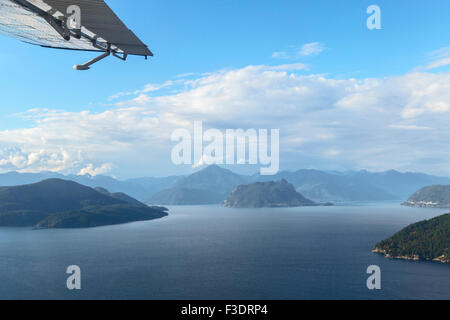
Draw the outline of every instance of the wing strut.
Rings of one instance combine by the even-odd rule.
[[[111,50],[108,50],[103,54],[83,64],[79,65],[74,65],[73,69],[83,71],[85,70],[89,70],[91,65],[100,61],[104,59],[110,55],[111,54]]]
[[[92,65],[106,58],[112,54],[115,57],[125,61],[127,58],[127,54],[123,54],[123,56],[118,55],[118,54],[111,50],[111,46],[112,45],[108,44],[108,47],[105,53],[83,64],[79,65],[74,65],[73,69],[81,71],[88,70],[89,70],[91,65]]]

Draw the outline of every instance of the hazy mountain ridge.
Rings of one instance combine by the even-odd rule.
[[[119,180],[112,177],[100,175],[95,176],[87,175],[64,175],[57,173],[50,172],[32,173],[27,173],[9,172],[7,173],[0,174],[0,186],[15,186],[36,183],[48,179],[54,178],[73,181],[92,188],[100,187],[104,188],[113,193],[121,192],[131,196],[141,201],[145,201],[152,195],[164,189],[172,187],[183,176],[174,176],[158,178],[156,177],[148,177],[123,180]]]
[[[223,202],[226,198],[238,185],[245,184],[251,181],[251,177],[237,174],[229,170],[214,165],[206,168],[186,177],[181,179],[171,188],[163,190],[151,197],[147,202],[164,205],[190,205],[219,204]]]
[[[316,170],[300,170],[293,172],[283,171],[273,176],[267,176],[255,175],[251,176],[239,175],[217,166],[211,166],[184,178],[172,188],[164,190],[160,193],[151,197],[151,203],[155,203],[171,205],[179,205],[187,203],[193,204],[193,199],[189,197],[189,189],[197,196],[201,191],[208,195],[208,204],[219,203],[225,200],[231,191],[239,185],[243,185],[258,182],[278,181],[283,179],[292,184],[298,192],[312,201],[321,202],[379,201],[404,200],[419,187],[427,186],[434,181],[446,181],[450,182],[450,178],[431,176],[419,173],[401,173],[393,170],[379,173],[373,173],[366,171],[341,173],[341,172],[332,173]],[[174,200],[167,202],[168,197]],[[218,202],[212,199],[219,199],[223,198]]]
[[[286,207],[314,206],[319,205],[314,202],[306,198],[296,191],[293,185],[284,180],[276,182],[272,181],[268,182],[257,182],[246,185],[241,185],[234,189],[224,202],[224,206],[234,208],[263,208]]]
[[[113,193],[121,192],[136,198],[141,202],[168,205],[197,204],[221,204],[237,186],[256,182],[277,181],[283,179],[292,184],[298,192],[310,199],[317,202],[381,201],[394,200],[404,200],[417,190],[426,186],[440,184],[450,184],[450,178],[434,176],[418,173],[401,173],[394,170],[374,173],[366,171],[350,172],[328,172],[316,170],[281,171],[277,175],[271,176],[254,175],[250,176],[238,174],[218,166],[210,166],[187,176],[177,176],[158,178],[145,177],[121,181],[107,176],[82,176],[72,175],[66,176],[56,173],[21,173],[13,172],[0,174],[0,186],[9,186],[34,183],[49,178],[57,178],[69,180],[94,188],[101,187],[106,189]]]
[[[349,177],[357,181],[370,183],[372,185],[394,195],[399,199],[406,199],[417,190],[426,186],[435,185],[443,185],[450,184],[450,177],[445,177],[435,176],[419,173],[406,172],[404,173],[393,170],[382,172],[378,172],[374,173],[362,170],[364,171],[352,172],[348,174]]]
[[[320,202],[325,202],[329,201],[333,202],[346,201],[377,201],[394,200],[398,199],[396,196],[380,188],[374,186],[366,181],[360,181],[350,178],[348,174],[334,174],[316,170],[300,170],[293,172],[284,171],[272,177],[266,176],[253,176],[254,181],[267,181],[284,179],[293,184],[296,190],[312,200]]]
[[[205,190],[212,189],[217,193],[226,196],[238,185],[248,182],[250,178],[249,176],[240,175],[228,170],[215,165],[207,167],[180,180],[176,185],[176,187],[181,187],[188,188]]]
[[[193,188],[174,187],[176,188],[166,189],[159,192],[150,198],[147,203],[151,204],[166,205],[202,205],[217,204],[223,202],[223,195],[212,190],[192,189]]]

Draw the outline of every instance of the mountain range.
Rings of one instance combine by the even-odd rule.
[[[72,175],[67,176],[56,173],[45,172],[39,173],[24,173],[12,172],[0,174],[0,186],[11,186],[34,183],[51,178],[70,180],[89,187],[102,187],[113,193],[122,192],[142,202],[154,204],[171,205],[221,204],[237,186],[259,182],[278,181],[283,179],[292,184],[297,191],[307,198],[317,202],[377,201],[398,200],[405,200],[412,194],[421,188],[431,185],[450,185],[450,178],[428,175],[420,173],[402,173],[394,170],[383,172],[355,171],[345,172],[330,172],[315,170],[281,171],[276,176],[247,175],[238,174],[218,166],[212,165],[187,176],[155,177],[148,177],[124,180],[119,180],[108,176]]]
[[[285,180],[294,186],[295,190],[312,201],[324,203],[329,202],[374,201],[382,201],[405,200],[415,191],[425,186],[438,183],[445,184],[450,184],[450,178],[434,176],[418,173],[401,173],[393,170],[379,173],[374,173],[366,171],[352,172],[329,172],[314,170],[283,171],[273,176],[251,175],[253,176],[240,175],[218,166],[210,166],[196,173],[180,179],[170,188],[160,191],[149,198],[147,202],[156,204],[167,205],[194,204],[217,204],[223,202],[227,197],[237,186],[260,182],[265,182]],[[201,203],[194,200],[201,198]]]

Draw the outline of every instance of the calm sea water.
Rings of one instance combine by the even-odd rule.
[[[370,252],[374,245],[411,223],[443,214],[446,210],[405,208],[395,204],[363,205],[285,209],[229,209],[216,206],[184,207],[170,207],[170,217],[161,220],[82,230],[40,230],[0,228],[0,299],[450,299],[450,266],[436,263],[390,260]],[[66,289],[66,268],[70,265],[79,265],[82,270],[82,291],[73,292]],[[366,287],[366,270],[369,265],[380,265],[382,272],[382,291],[369,291]]]

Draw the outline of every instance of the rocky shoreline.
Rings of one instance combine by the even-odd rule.
[[[443,205],[438,203],[421,201],[417,202],[411,201],[407,201],[403,203],[402,202],[402,206],[405,206],[419,208],[437,208],[446,209],[450,208],[450,204],[446,205]]]
[[[397,256],[393,256],[386,250],[375,247],[372,251],[373,253],[382,254],[387,258],[390,259],[408,260],[411,261],[430,261],[444,263],[450,263],[450,259],[446,259],[444,255],[437,257],[433,259],[428,259],[422,258],[418,255],[412,255],[414,256],[407,255]]]

